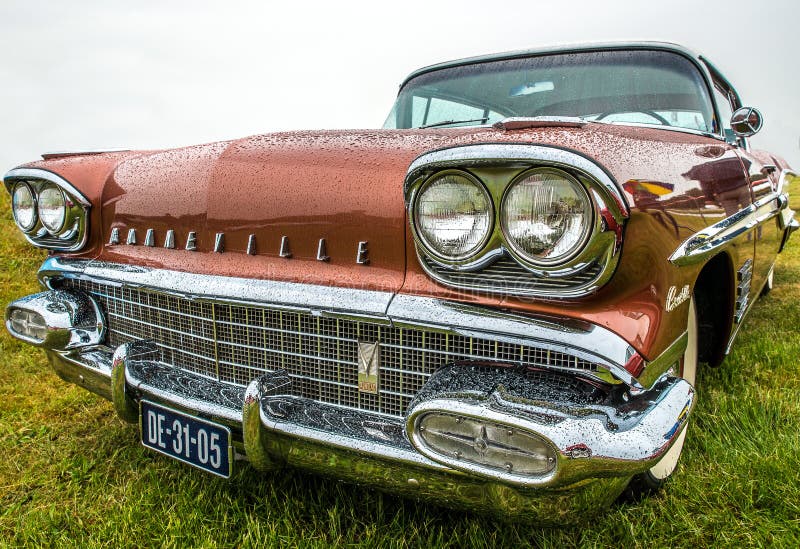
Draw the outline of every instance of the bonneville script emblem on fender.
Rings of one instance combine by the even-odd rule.
[[[379,342],[372,343],[364,342],[359,342],[358,347],[358,385],[359,391],[367,393],[377,394],[378,390],[378,379],[380,364],[380,346]]]
[[[691,294],[689,285],[684,285],[678,293],[676,286],[671,286],[668,291],[665,304],[665,309],[668,313],[672,311],[685,301],[688,300]]]

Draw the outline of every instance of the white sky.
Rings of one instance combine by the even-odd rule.
[[[762,109],[766,126],[752,141],[753,145],[780,154],[800,169],[800,53],[798,0],[746,1],[671,0],[666,2],[579,0],[505,2],[412,0],[356,2],[224,2],[82,1],[56,2],[1,0],[0,17],[0,140],[0,173],[45,151],[101,147],[160,148],[219,140],[278,130],[380,127],[402,80],[414,68],[454,58],[561,43],[624,40],[661,40],[679,42],[707,55],[733,81],[745,103]]]

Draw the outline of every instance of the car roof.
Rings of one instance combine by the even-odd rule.
[[[414,71],[406,77],[400,86],[402,88],[410,80],[422,74],[442,69],[466,65],[526,57],[577,52],[585,52],[635,49],[672,51],[690,59],[699,65],[701,60],[706,61],[693,51],[681,45],[669,42],[647,41],[635,41],[633,42],[609,42],[597,43],[569,44],[522,50],[518,50],[484,55],[453,60],[439,63],[423,67]]]

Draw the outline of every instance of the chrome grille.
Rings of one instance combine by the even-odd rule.
[[[301,312],[290,312],[263,306],[241,305],[195,300],[149,290],[81,280],[65,279],[61,288],[81,290],[92,295],[104,309],[108,326],[108,343],[112,348],[133,340],[150,339],[162,349],[162,361],[185,370],[242,386],[266,371],[285,369],[293,380],[292,394],[327,403],[399,417],[403,416],[411,400],[437,368],[456,361],[473,360],[544,366],[548,365],[595,371],[598,365],[567,354],[519,344],[413,328],[402,328],[370,322],[323,317]],[[358,391],[358,341],[380,342],[380,378],[378,395]]]
[[[420,253],[419,258],[426,269],[436,278],[447,284],[452,286],[512,295],[546,295],[548,291],[568,290],[582,286],[594,280],[601,274],[602,268],[600,264],[594,263],[583,270],[568,277],[561,278],[551,277],[542,277],[530,272],[510,257],[503,257],[490,265],[478,271],[470,272],[459,272],[440,266]]]

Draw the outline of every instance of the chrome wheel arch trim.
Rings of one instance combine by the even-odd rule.
[[[198,274],[97,261],[54,257],[46,259],[39,271],[39,280],[45,286],[52,287],[55,280],[62,278],[80,279],[153,290],[199,301],[226,302],[243,305],[268,305],[281,309],[355,320],[364,320],[403,327],[411,327],[469,336],[488,335],[499,341],[518,342],[568,354],[597,364],[602,367],[597,373],[577,368],[563,368],[573,373],[597,378],[606,382],[621,381],[636,389],[641,389],[641,383],[624,368],[637,353],[631,345],[615,333],[601,326],[577,320],[509,313],[491,308],[425,297],[378,291]]]

